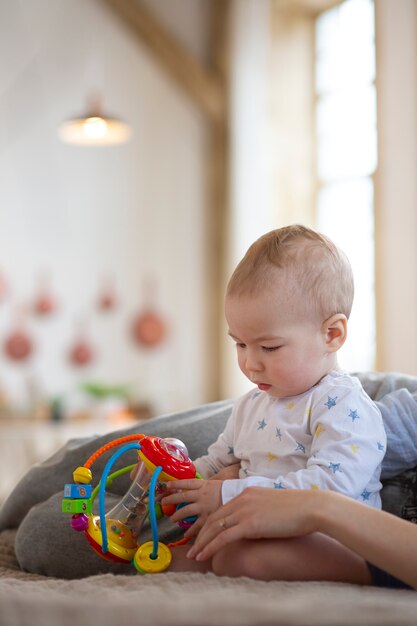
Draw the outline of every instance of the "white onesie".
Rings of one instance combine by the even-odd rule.
[[[252,390],[237,400],[224,431],[208,449],[208,454],[194,461],[197,469],[205,479],[227,466],[240,462],[239,479],[223,481],[222,498],[224,504],[251,485],[281,489],[327,489],[334,490],[377,508],[381,508],[380,489],[380,469],[386,446],[386,436],[380,411],[364,391],[358,379],[343,371],[332,371],[313,387],[300,395],[281,399],[272,397],[265,392]]]

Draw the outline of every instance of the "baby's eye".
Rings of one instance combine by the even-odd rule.
[[[262,350],[265,352],[273,352],[279,349],[282,346],[276,346],[270,347],[262,346]]]
[[[241,343],[237,342],[236,344],[237,348],[244,348],[247,346],[243,343]]]

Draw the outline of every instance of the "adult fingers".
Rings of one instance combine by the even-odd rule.
[[[239,524],[241,518],[235,511],[236,503],[234,503],[234,509],[228,505],[223,506],[214,513],[209,516],[202,526],[195,543],[189,553],[190,558],[195,558],[198,553],[202,551],[204,547],[217,537]],[[229,532],[227,538],[231,535]]]
[[[200,516],[193,525],[189,528],[188,528],[184,534],[184,537],[189,538],[195,537],[197,535],[204,524],[206,519],[202,516]]]
[[[206,524],[203,528],[205,531],[203,535],[201,530],[197,537],[196,541],[188,553],[186,557],[193,558],[198,561],[203,561],[208,559],[225,546],[244,537],[244,533],[240,523],[226,527],[219,522],[215,523],[211,523],[208,528]]]

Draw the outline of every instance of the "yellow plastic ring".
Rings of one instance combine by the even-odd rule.
[[[141,573],[159,573],[165,571],[169,566],[172,560],[171,550],[163,543],[158,543],[157,555],[155,559],[150,558],[153,551],[153,542],[149,541],[141,545],[134,555],[133,562],[136,569]]]

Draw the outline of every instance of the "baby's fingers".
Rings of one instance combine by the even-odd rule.
[[[194,504],[187,504],[177,509],[175,513],[171,515],[170,520],[174,523],[184,519],[188,517],[193,517],[198,514],[198,506]]]
[[[170,504],[177,504],[187,502],[194,501],[194,498],[192,492],[186,493],[182,491],[172,493],[163,497],[161,501],[163,505]]]
[[[180,489],[184,489],[191,490],[200,489],[204,481],[197,479],[186,479],[182,480],[178,480],[170,481],[167,484],[167,489],[172,490]]]

